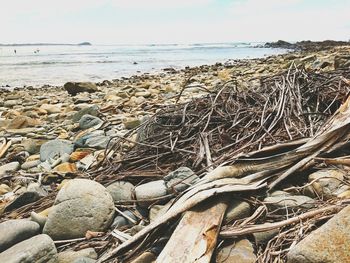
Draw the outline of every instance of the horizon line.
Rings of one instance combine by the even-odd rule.
[[[146,42],[140,43],[142,42],[136,43],[137,42],[131,43],[108,43],[110,44],[102,43],[93,43],[88,41],[84,41],[79,43],[67,43],[43,42],[21,43],[0,43],[0,47],[23,46],[111,46],[113,45],[118,46],[131,45],[129,46],[136,45],[184,45],[207,44],[222,44],[255,43],[259,43],[276,42],[282,40],[287,42],[294,43],[304,41],[320,42],[329,40],[334,41],[339,41],[350,42],[350,39],[330,39],[305,39],[293,40],[277,39],[271,40],[237,41],[216,41],[210,42],[206,41],[200,42],[196,41],[192,42]]]

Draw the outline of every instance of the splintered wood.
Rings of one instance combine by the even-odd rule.
[[[226,203],[209,202],[209,204],[201,205],[189,211],[185,212],[179,224],[166,245],[157,259],[156,263],[165,263],[170,262],[174,263],[193,262],[204,263],[209,262],[216,247],[218,234],[220,230],[223,217],[227,207]]]

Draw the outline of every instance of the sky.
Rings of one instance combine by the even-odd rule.
[[[350,0],[0,0],[0,43],[76,43],[88,41],[94,44],[126,44],[191,43],[246,42],[252,42],[275,41],[281,39],[289,41],[334,39],[339,40],[350,40]]]

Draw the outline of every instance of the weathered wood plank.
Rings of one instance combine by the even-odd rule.
[[[218,234],[220,230],[221,225],[227,206],[226,202],[217,202],[218,198],[217,198],[205,204],[201,204],[195,208],[185,213],[179,224],[172,235],[170,239],[156,261],[158,263],[166,263],[170,262],[175,263],[190,263],[194,262],[199,263],[209,263],[214,250],[216,246]]]

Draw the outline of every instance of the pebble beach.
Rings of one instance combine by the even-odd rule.
[[[171,171],[159,171],[156,177],[141,176],[121,179],[115,174],[108,177],[95,177],[100,169],[105,168],[109,158],[121,158],[137,145],[142,145],[144,134],[135,131],[166,106],[185,104],[218,91],[226,83],[234,80],[233,90],[243,91],[258,85],[262,79],[288,71],[293,67],[301,67],[307,72],[324,74],[350,67],[350,46],[336,46],[319,50],[298,50],[255,59],[234,59],[214,64],[189,67],[179,69],[167,68],[155,73],[148,73],[97,82],[68,82],[61,86],[44,86],[37,88],[29,87],[0,90],[0,262],[134,262],[167,262],[161,252],[170,236],[162,244],[160,236],[148,250],[129,258],[106,256],[109,252],[161,217],[181,193],[201,182],[202,174],[193,167],[177,167]],[[260,199],[275,206],[266,208],[272,210],[287,206],[308,210],[316,202],[315,191],[326,199],[339,200],[350,198],[350,189],[347,168],[345,174],[336,170],[320,169],[318,174],[305,174],[306,180],[302,185],[308,184],[314,187],[314,192],[286,193],[285,188],[277,191]],[[218,247],[213,262],[259,262],[259,252],[279,232],[274,229],[244,236],[234,245],[230,243]],[[320,259],[314,249],[309,249],[313,242],[325,243],[328,237],[316,234],[313,241],[305,241],[303,248],[296,246],[286,250],[280,262],[303,262],[299,258],[307,257],[310,262],[321,262],[332,257],[331,251]],[[222,220],[226,223],[253,217],[255,210],[247,199],[229,203]],[[343,224],[343,231],[349,233],[349,213],[342,211],[330,220],[329,231],[340,231],[331,227],[337,224]],[[348,262],[350,238],[348,233],[344,238],[343,258],[326,262]],[[127,137],[118,151],[111,147],[115,141]],[[313,185],[313,180],[325,177],[321,183]],[[158,198],[164,201],[154,203]]]

